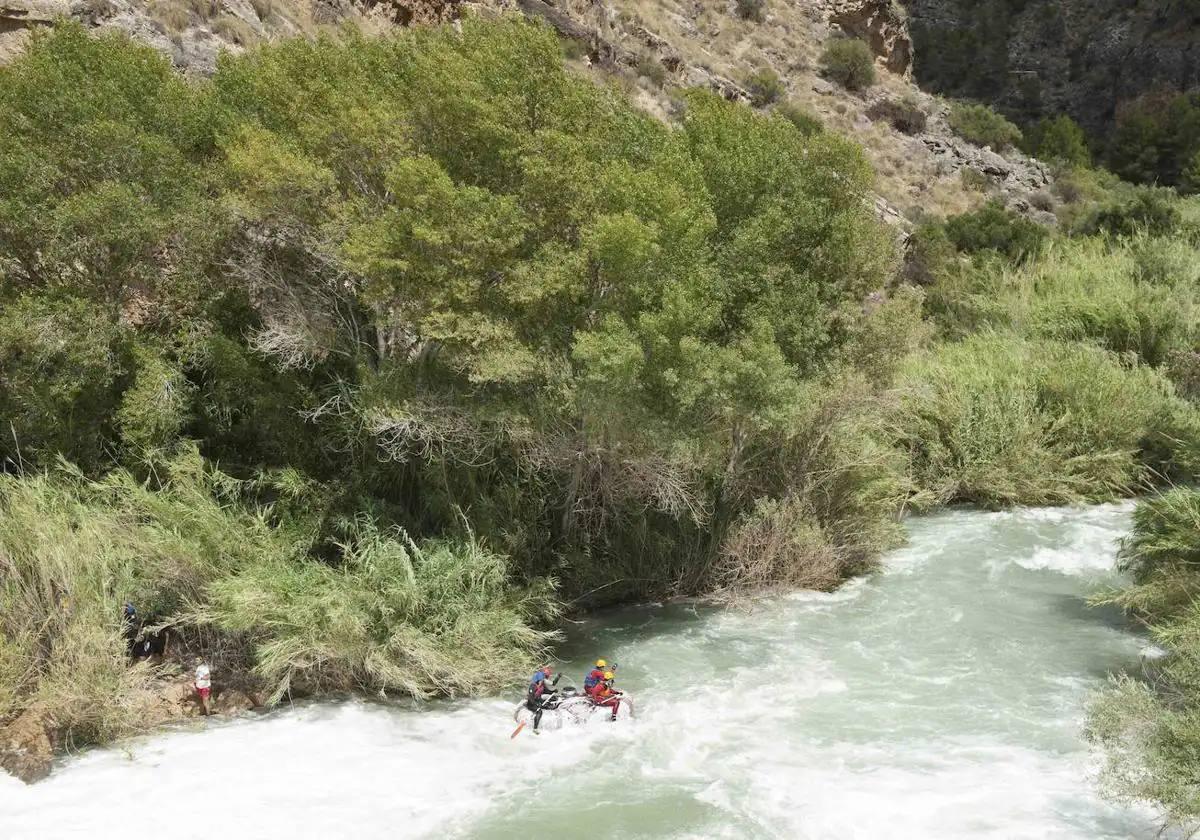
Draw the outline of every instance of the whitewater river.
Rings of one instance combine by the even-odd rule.
[[[1085,595],[1110,582],[1115,543],[1129,525],[1128,505],[1083,510],[1038,510],[996,514],[961,512],[910,521],[911,544],[888,557],[883,572],[830,595],[799,593],[724,611],[680,606],[628,609],[575,628],[562,652],[571,681],[578,682],[586,659],[601,654],[620,663],[618,682],[638,698],[638,719],[509,738],[514,697],[414,707],[356,702],[313,704],[231,722],[209,722],[66,759],[48,780],[31,787],[0,777],[0,839],[153,838],[224,840],[450,837],[495,838],[602,836],[629,838],[1151,838],[1156,830],[1150,814],[1117,808],[1098,798],[1089,779],[1096,765],[1079,735],[1086,699],[1114,671],[1139,668],[1144,643],[1113,612],[1086,608]]]

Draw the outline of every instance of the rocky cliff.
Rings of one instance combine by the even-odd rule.
[[[970,97],[990,102],[1022,121],[1067,112],[1093,134],[1103,131],[1121,103],[1153,90],[1183,91],[1200,85],[1200,2],[1193,0],[1047,0],[906,0],[916,52],[915,75],[924,88],[949,95]]]

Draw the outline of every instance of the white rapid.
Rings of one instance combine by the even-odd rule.
[[[0,777],[0,839],[9,840],[140,837],[205,840],[339,838],[619,836],[625,838],[1088,838],[1151,838],[1156,833],[1151,814],[1109,806],[1096,795],[1090,778],[1096,763],[1079,737],[1087,697],[1114,671],[1136,669],[1143,644],[1113,612],[1087,608],[1085,595],[1110,582],[1116,542],[1128,526],[1129,505],[1079,510],[1033,510],[1003,513],[958,512],[910,521],[911,544],[888,558],[883,572],[831,594],[796,593],[725,611],[684,606],[636,608],[607,615],[575,629],[563,653],[571,681],[579,682],[585,660],[599,654],[620,662],[618,683],[638,697],[638,720],[509,738],[513,697],[419,707],[355,702],[312,704],[236,721],[204,723],[65,759],[48,780],[31,787]]]

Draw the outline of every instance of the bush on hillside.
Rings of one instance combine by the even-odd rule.
[[[924,346],[932,336],[932,325],[923,318],[924,291],[914,286],[900,285],[883,298],[882,294],[867,302],[863,315],[857,322],[853,330],[853,337],[848,346],[847,356],[853,367],[875,386],[884,387],[890,385],[904,359]]]
[[[663,64],[654,56],[650,54],[643,54],[638,59],[636,66],[636,71],[639,76],[647,79],[660,88],[665,82],[667,77],[667,71]]]
[[[736,0],[736,11],[739,17],[745,20],[757,22],[763,22],[765,15],[765,8],[766,4],[765,0]]]
[[[904,263],[905,277],[911,284],[926,285],[932,282],[946,266],[954,260],[956,253],[956,248],[946,231],[944,223],[933,221],[926,221],[916,227],[909,239]]]
[[[988,106],[976,103],[956,102],[951,105],[948,121],[951,128],[955,133],[972,143],[982,146],[988,146],[997,151],[1002,151],[1019,143],[1022,138],[1021,130],[1014,124]]]
[[[1141,232],[1156,234],[1168,233],[1179,225],[1182,218],[1176,195],[1172,189],[1148,186],[1140,186],[1121,190],[1101,203],[1088,207],[1073,224],[1072,232],[1081,235],[1107,234],[1117,236],[1126,236]]]
[[[874,84],[876,79],[874,56],[869,45],[860,39],[850,38],[839,38],[831,41],[826,45],[820,57],[819,64],[823,74],[851,91],[861,91]]]
[[[1174,384],[1178,393],[1185,398],[1195,403],[1200,403],[1200,352],[1188,350],[1174,350],[1168,357],[1165,372]]]
[[[1120,176],[1135,183],[1160,185],[1191,189],[1187,174],[1190,166],[1200,151],[1200,90],[1175,95],[1159,92],[1149,93],[1118,106],[1116,123],[1107,150],[1107,164]]]
[[[1009,306],[1032,334],[1062,340],[1095,342],[1119,354],[1129,354],[1156,368],[1166,363],[1173,353],[1191,348],[1200,335],[1200,288],[1193,283],[1200,251],[1180,240],[1143,236],[1119,244],[1094,238],[1062,242],[1016,276]]]
[[[59,453],[91,469],[103,462],[106,442],[114,432],[114,415],[132,368],[133,335],[85,300],[32,295],[19,298],[0,307],[0,459],[1,469],[53,462]]]
[[[1183,168],[1181,175],[1181,189],[1190,194],[1200,193],[1200,150],[1198,150],[1194,156],[1189,160]]]
[[[1013,262],[1020,262],[1036,255],[1050,236],[1045,227],[1006,208],[997,201],[992,201],[979,210],[961,214],[948,219],[945,224],[946,233],[949,239],[960,252],[972,254],[987,251],[998,253]]]
[[[871,106],[867,113],[872,120],[885,120],[895,128],[906,134],[917,134],[924,130],[927,124],[928,116],[914,97],[910,95],[898,100],[892,99],[883,99]]]
[[[815,135],[824,131],[824,126],[819,116],[801,105],[789,101],[778,104],[773,112],[787,120],[804,135]]]
[[[1054,162],[1067,167],[1087,167],[1091,165],[1091,157],[1086,138],[1081,127],[1067,115],[1061,115],[1053,119],[1043,119],[1025,132],[1023,147],[1031,155],[1042,160]]]
[[[785,85],[776,72],[769,68],[762,68],[750,74],[745,81],[746,88],[750,92],[752,104],[758,107],[763,107],[779,100],[786,91]]]

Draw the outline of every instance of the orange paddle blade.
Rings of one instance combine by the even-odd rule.
[[[526,726],[526,722],[522,721],[515,729],[510,736],[510,740],[515,738]]]

